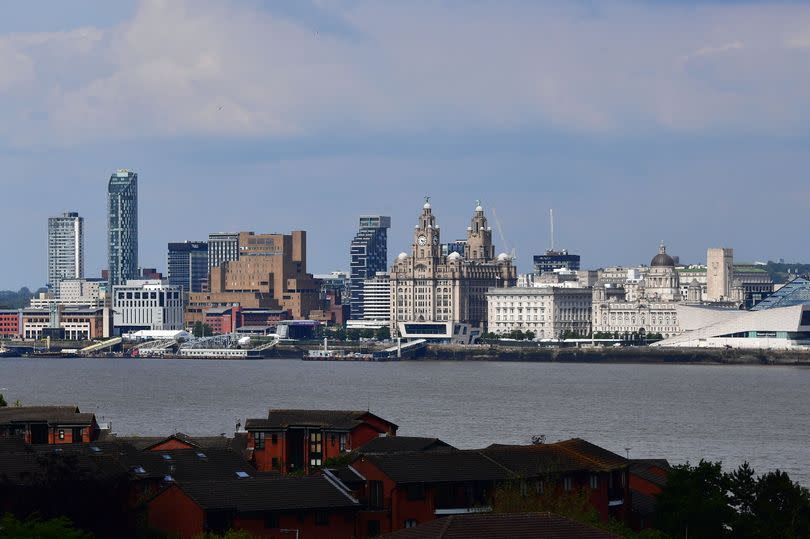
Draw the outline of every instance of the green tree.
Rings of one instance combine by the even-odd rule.
[[[193,327],[192,332],[195,337],[204,337],[213,336],[213,331],[210,325],[197,321]]]
[[[792,481],[787,473],[777,470],[765,474],[758,479],[756,487],[756,499],[753,504],[753,521],[758,524],[758,537],[778,537],[786,539],[810,538],[810,494],[807,489]]]
[[[526,339],[529,340],[534,340],[535,338],[535,333],[532,331],[527,331],[525,334]]]
[[[734,519],[735,513],[731,506],[728,485],[728,477],[723,473],[720,462],[712,462],[701,460],[697,466],[692,466],[688,463],[673,467],[668,476],[666,486],[658,496],[657,503],[656,528],[674,537],[683,537],[687,535],[693,539],[717,539],[730,536],[730,526]]]
[[[0,407],[7,407],[7,403],[3,395],[4,394],[0,394]]]
[[[42,520],[36,515],[22,521],[9,514],[5,514],[0,520],[0,538],[31,539],[91,539],[91,535],[83,531],[77,530],[67,518],[63,517],[47,520]]]
[[[375,332],[375,338],[380,341],[386,340],[390,339],[390,329],[387,325],[379,328]]]
[[[748,462],[744,462],[738,469],[728,474],[728,482],[731,506],[736,513],[732,526],[735,536],[742,538],[756,537],[756,517],[753,512],[757,496],[757,479],[754,471],[750,466]]]

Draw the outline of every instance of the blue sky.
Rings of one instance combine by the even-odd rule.
[[[140,265],[164,268],[167,241],[198,240],[219,230],[308,231],[310,271],[323,272],[348,267],[348,247],[360,213],[390,214],[389,256],[409,248],[412,228],[426,193],[431,196],[444,239],[462,238],[477,198],[482,200],[494,228],[493,207],[497,211],[507,246],[496,232],[497,250],[516,249],[520,270],[529,270],[531,255],[548,248],[548,208],[555,208],[557,245],[582,254],[585,267],[649,262],[662,238],[685,261],[703,262],[707,246],[731,246],[740,260],[809,260],[810,188],[810,7],[800,3],[708,2],[376,2],[369,0],[293,2],[156,0],[15,3],[5,10],[0,25],[0,214],[4,235],[0,289],[45,284],[47,217],[71,210],[86,217],[86,273],[96,276],[105,264],[105,187],[110,173],[121,166],[135,169],[140,177]]]

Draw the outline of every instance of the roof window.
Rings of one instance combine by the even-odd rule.
[[[236,476],[241,479],[248,478],[251,476],[246,472],[244,471],[236,471]]]
[[[168,454],[162,454],[161,456],[163,460],[169,461],[173,460],[173,459],[172,455]]]

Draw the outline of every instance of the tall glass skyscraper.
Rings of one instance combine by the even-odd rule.
[[[109,282],[110,288],[117,285],[125,284],[128,279],[136,279],[138,272],[138,204],[137,173],[124,169],[120,169],[110,176],[108,188],[108,256]]]
[[[208,243],[204,242],[173,242],[168,244],[167,267],[169,284],[181,287],[184,292],[202,292],[208,281]]]
[[[84,262],[83,219],[77,212],[66,212],[61,216],[48,218],[48,287],[53,297],[59,297],[61,280],[69,279],[80,279],[84,277]]]
[[[350,251],[351,285],[350,289],[351,297],[350,303],[352,320],[362,320],[364,315],[363,302],[363,292],[364,280],[372,278],[379,272],[385,272],[387,268],[387,230],[391,225],[390,216],[361,216],[359,222],[359,229],[351,244]]]

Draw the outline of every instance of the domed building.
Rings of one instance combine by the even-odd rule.
[[[594,333],[626,335],[661,334],[664,338],[681,333],[675,306],[682,299],[680,289],[680,278],[676,268],[675,260],[667,254],[664,242],[659,245],[659,252],[652,259],[648,268],[628,271],[628,280],[623,283],[601,281],[594,287],[592,309],[592,325]],[[629,279],[629,273],[639,274],[640,278]]]
[[[427,197],[415,227],[410,256],[398,256],[390,272],[391,308],[391,335],[411,338],[427,338],[457,342],[470,342],[484,330],[487,319],[486,291],[493,287],[515,286],[517,273],[511,257],[495,258],[495,249],[492,240],[492,229],[488,226],[483,207],[477,202],[467,234],[463,255],[458,252],[443,254],[440,231]]]

